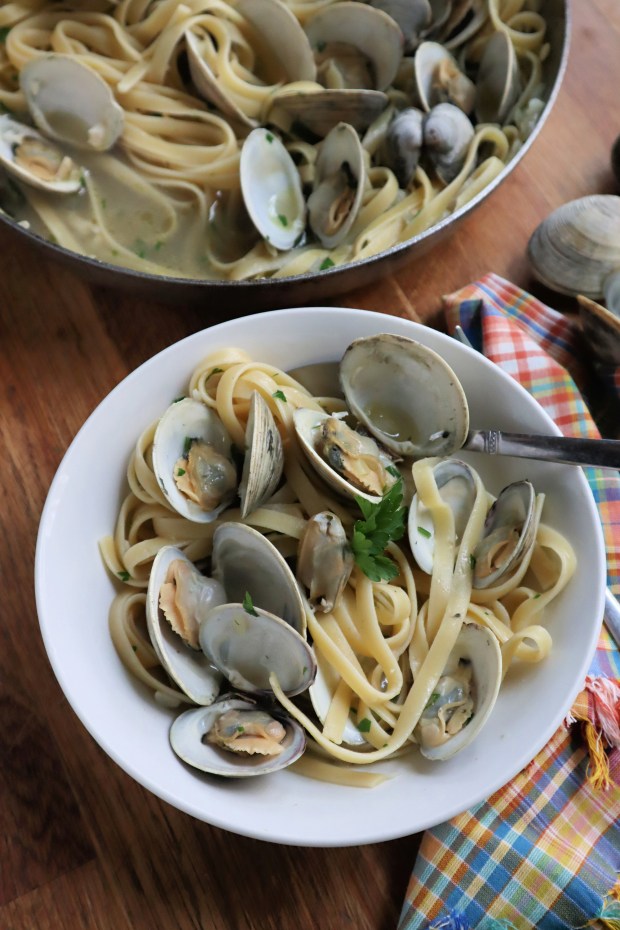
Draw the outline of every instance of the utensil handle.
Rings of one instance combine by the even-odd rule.
[[[533,435],[503,432],[498,430],[470,430],[463,446],[466,450],[494,455],[507,455],[577,465],[586,465],[620,469],[620,440],[596,439],[584,439],[568,437]]]
[[[615,641],[617,646],[620,647],[620,604],[608,587],[607,589],[605,601],[604,622],[612,637]]]

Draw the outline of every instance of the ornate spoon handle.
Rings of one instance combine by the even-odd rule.
[[[462,449],[494,455],[505,455],[578,465],[587,465],[620,469],[620,440],[592,439],[524,434],[504,432],[497,430],[470,430]]]

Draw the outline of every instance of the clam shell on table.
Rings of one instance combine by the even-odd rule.
[[[605,307],[589,298],[578,294],[579,313],[584,336],[592,353],[600,364],[604,366],[614,367],[620,365],[620,318]]]
[[[553,290],[572,296],[583,295],[597,301],[604,295],[605,281],[611,273],[620,268],[620,197],[613,195],[590,195],[566,203],[555,210],[539,224],[529,240],[527,252],[533,273],[539,281]]]

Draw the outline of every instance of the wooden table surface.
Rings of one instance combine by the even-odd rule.
[[[419,841],[416,835],[372,846],[327,850],[283,847],[242,838],[193,820],[152,796],[117,767],[92,740],[68,706],[48,664],[39,631],[33,591],[33,568],[38,521],[50,482],[71,439],[92,410],[127,373],[165,346],[212,323],[200,309],[173,308],[85,285],[73,272],[40,258],[2,229],[0,236],[0,361],[2,456],[0,663],[0,929],[5,930],[234,930],[307,930],[311,928],[381,930],[395,927]],[[524,286],[553,305],[555,298],[532,281],[525,256],[526,243],[535,226],[560,203],[590,193],[617,193],[609,165],[609,150],[620,129],[620,8],[617,0],[575,0],[573,38],[566,77],[555,108],[531,151],[497,192],[429,256],[376,284],[331,302],[436,323],[440,297],[491,270]]]

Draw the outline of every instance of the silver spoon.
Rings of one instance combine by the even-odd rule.
[[[462,448],[475,452],[480,452],[492,455],[505,455],[584,466],[620,468],[620,440],[596,439],[582,439],[570,437],[547,436],[504,432],[499,430],[469,430],[468,434]],[[470,348],[475,348],[458,324],[455,328],[455,338]]]
[[[620,440],[579,439],[568,437],[511,433],[498,430],[470,430],[460,448],[464,450],[492,455],[505,455],[582,466],[586,465],[620,469]],[[287,372],[315,396],[342,396],[338,378],[338,362],[326,362],[299,367]],[[471,348],[471,344],[461,329],[457,339]]]

